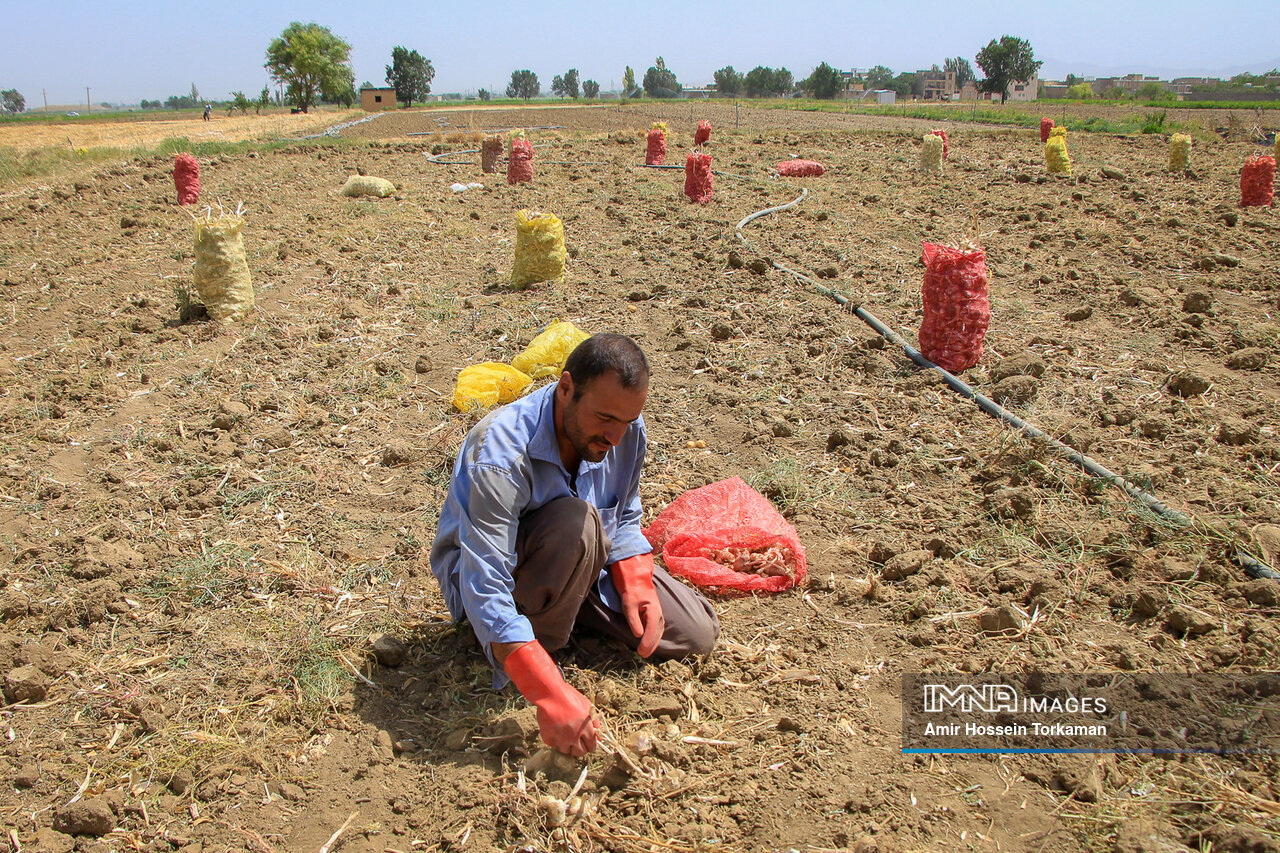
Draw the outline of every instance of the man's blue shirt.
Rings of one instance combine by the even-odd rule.
[[[554,425],[553,407],[556,381],[489,414],[469,432],[458,455],[431,553],[431,566],[454,620],[468,619],[492,663],[492,643],[522,643],[535,639],[530,621],[518,612],[513,596],[517,533],[521,517],[565,495],[576,497],[596,507],[611,545],[607,564],[653,550],[641,531],[639,482],[648,442],[642,417],[635,420],[620,440],[599,463],[580,462],[575,481],[562,463]],[[608,573],[602,570],[599,589],[603,599],[616,610],[621,608]],[[495,687],[506,683],[506,676],[495,664]]]

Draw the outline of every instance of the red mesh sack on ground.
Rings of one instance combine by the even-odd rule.
[[[512,139],[508,165],[507,178],[509,185],[531,181],[533,177],[533,170],[531,162],[533,154],[532,145],[527,138]]]
[[[711,167],[711,155],[693,151],[687,155],[685,167],[685,179],[684,192],[691,202],[704,203],[709,201],[712,195],[713,187],[713,177]]]
[[[945,161],[949,156],[949,141],[947,132],[942,129],[935,129],[931,131],[932,135],[938,136],[942,139],[943,145],[943,152],[942,156]]]
[[[796,531],[767,499],[737,476],[686,492],[665,508],[644,532],[669,571],[702,587],[710,587],[720,592],[779,592],[797,585],[804,579],[807,569],[804,550]],[[756,571],[738,571],[734,565],[744,569],[756,567]]]
[[[822,176],[825,171],[824,165],[816,161],[801,159],[793,159],[776,164],[780,176],[793,177]]]
[[[1242,169],[1240,184],[1241,188],[1241,206],[1271,206],[1273,198],[1276,161],[1274,157],[1267,155],[1248,157]]]
[[[919,334],[922,354],[951,373],[958,373],[978,363],[982,353],[983,340],[989,325],[990,308],[984,250],[977,247],[965,249],[924,242],[923,253],[926,266],[923,285],[923,319]]]
[[[1055,124],[1054,120],[1050,118],[1042,118],[1040,125],[1040,135],[1041,143],[1046,143],[1049,137],[1050,131],[1054,128]]]
[[[190,154],[177,154],[175,160],[173,174],[179,205],[194,204],[198,202],[200,192],[199,173],[198,161]]]
[[[500,134],[484,138],[481,151],[482,161],[482,172],[487,173],[496,173],[498,169],[498,164],[502,156],[503,140]]]
[[[661,128],[654,128],[648,131],[647,138],[646,157],[645,161],[646,165],[664,165],[666,149],[666,134]]]
[[[711,134],[711,122],[704,120],[700,120],[694,138],[694,144],[700,146],[708,142]]]

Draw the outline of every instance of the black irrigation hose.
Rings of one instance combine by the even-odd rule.
[[[972,401],[984,412],[1011,425],[1030,437],[1043,440],[1053,449],[1093,476],[1118,487],[1157,515],[1181,527],[1188,527],[1196,524],[1194,519],[1166,505],[1153,495],[1085,455],[1018,417],[927,358],[869,312],[842,295],[814,281],[809,276],[775,263],[775,267],[807,283],[819,293],[829,297],[862,320],[885,339],[902,348],[907,356],[920,367],[937,371],[951,390]],[[1241,551],[1237,551],[1235,558],[1250,577],[1280,580],[1280,574],[1272,568]],[[746,224],[762,216],[792,207],[807,197],[808,189],[803,189],[801,195],[789,203],[759,211],[744,218],[736,227],[737,236],[747,247],[752,245],[740,231]]]

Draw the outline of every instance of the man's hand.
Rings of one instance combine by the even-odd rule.
[[[574,757],[580,757],[594,750],[597,744],[597,734],[600,724],[593,716],[591,703],[581,693],[565,682],[557,667],[537,640],[523,644],[506,655],[500,663],[522,694],[539,709],[537,715],[542,738],[549,746]]]
[[[649,657],[656,649],[665,629],[665,622],[653,581],[654,564],[652,554],[644,554],[630,557],[612,564],[609,568],[613,582],[621,597],[624,615],[632,632],[640,640],[636,651],[643,657]]]

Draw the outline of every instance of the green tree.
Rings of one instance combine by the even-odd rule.
[[[250,102],[244,92],[240,91],[233,91],[231,94],[231,105],[232,109],[237,110],[246,115],[250,106]]]
[[[735,71],[732,66],[727,66],[715,72],[713,76],[718,93],[731,96],[736,96],[742,91],[744,82],[743,75]]]
[[[1067,86],[1066,95],[1067,99],[1082,100],[1092,98],[1094,95],[1093,90],[1090,84],[1086,82],[1077,82]]]
[[[843,89],[843,80],[839,72],[824,61],[812,71],[810,76],[799,84],[800,88],[810,93],[817,99],[832,99]]]
[[[194,82],[192,82],[190,90],[190,99],[192,103],[197,105],[201,102],[201,97],[199,91]]]
[[[1067,87],[1073,86],[1079,83],[1085,82],[1084,79],[1070,72],[1066,77],[1064,82]]]
[[[957,90],[961,88],[966,84],[975,81],[975,76],[972,67],[966,58],[960,57],[952,57],[944,60],[943,71],[955,72],[955,82]]]
[[[492,97],[492,93],[486,89],[482,88],[478,90],[478,98],[482,101],[489,101]]]
[[[579,71],[575,68],[571,68],[562,76],[557,75],[553,77],[551,89],[553,94],[569,97],[575,100],[579,98]]]
[[[627,98],[635,97],[637,93],[634,71],[630,66],[626,66],[623,77],[622,88],[622,97]]]
[[[769,67],[757,66],[745,75],[743,83],[747,97],[758,97],[775,96],[789,94],[794,86],[793,77],[790,71],[784,68],[776,70]]]
[[[385,67],[386,73],[385,78],[387,83],[395,89],[397,99],[407,108],[415,101],[423,101],[430,94],[430,84],[434,77],[434,69],[431,61],[423,57],[415,50],[410,50],[401,46],[395,46],[392,51],[392,64]]]
[[[356,102],[357,96],[354,85],[354,77],[352,76],[338,91],[334,93],[327,100],[349,108]]]
[[[595,80],[588,79],[583,82],[582,87],[584,97],[590,100],[597,98],[599,93],[600,86]]]
[[[321,98],[339,100],[349,93],[354,101],[354,78],[350,63],[351,46],[328,29],[313,22],[306,25],[294,21],[268,46],[265,66],[274,79],[285,85],[287,99],[305,113]]]
[[[1033,49],[1027,40],[1003,34],[998,42],[994,39],[977,53],[976,62],[987,77],[978,86],[983,91],[1001,95],[1001,104],[1007,100],[1009,86],[1016,82],[1026,82],[1036,75],[1043,62],[1035,60]]]
[[[919,80],[916,74],[909,72],[901,72],[891,80],[887,88],[892,89],[898,97],[921,96],[923,91],[923,81]]]
[[[257,114],[261,113],[262,109],[268,108],[271,104],[271,94],[268,86],[264,86],[255,103],[255,110]]]
[[[892,70],[888,66],[878,65],[869,69],[863,77],[864,87],[868,90],[880,90],[892,88],[894,77]]]
[[[0,91],[0,100],[3,104],[3,108],[8,112],[13,113],[19,113],[24,111],[25,107],[25,97],[15,89],[8,90]]]
[[[1145,83],[1136,90],[1136,98],[1148,101],[1164,100],[1170,95],[1163,85],[1158,82],[1153,81]]]
[[[793,75],[789,70],[784,67],[778,69],[773,72],[773,91],[778,95],[783,96],[791,94],[795,87]]]
[[[511,80],[506,90],[507,98],[521,98],[525,100],[535,97],[540,93],[540,85],[536,74],[529,69],[512,71]]]
[[[651,97],[662,98],[674,98],[681,92],[682,88],[673,72],[667,69],[663,57],[656,57],[655,65],[650,67],[646,72],[642,84],[645,92]]]

